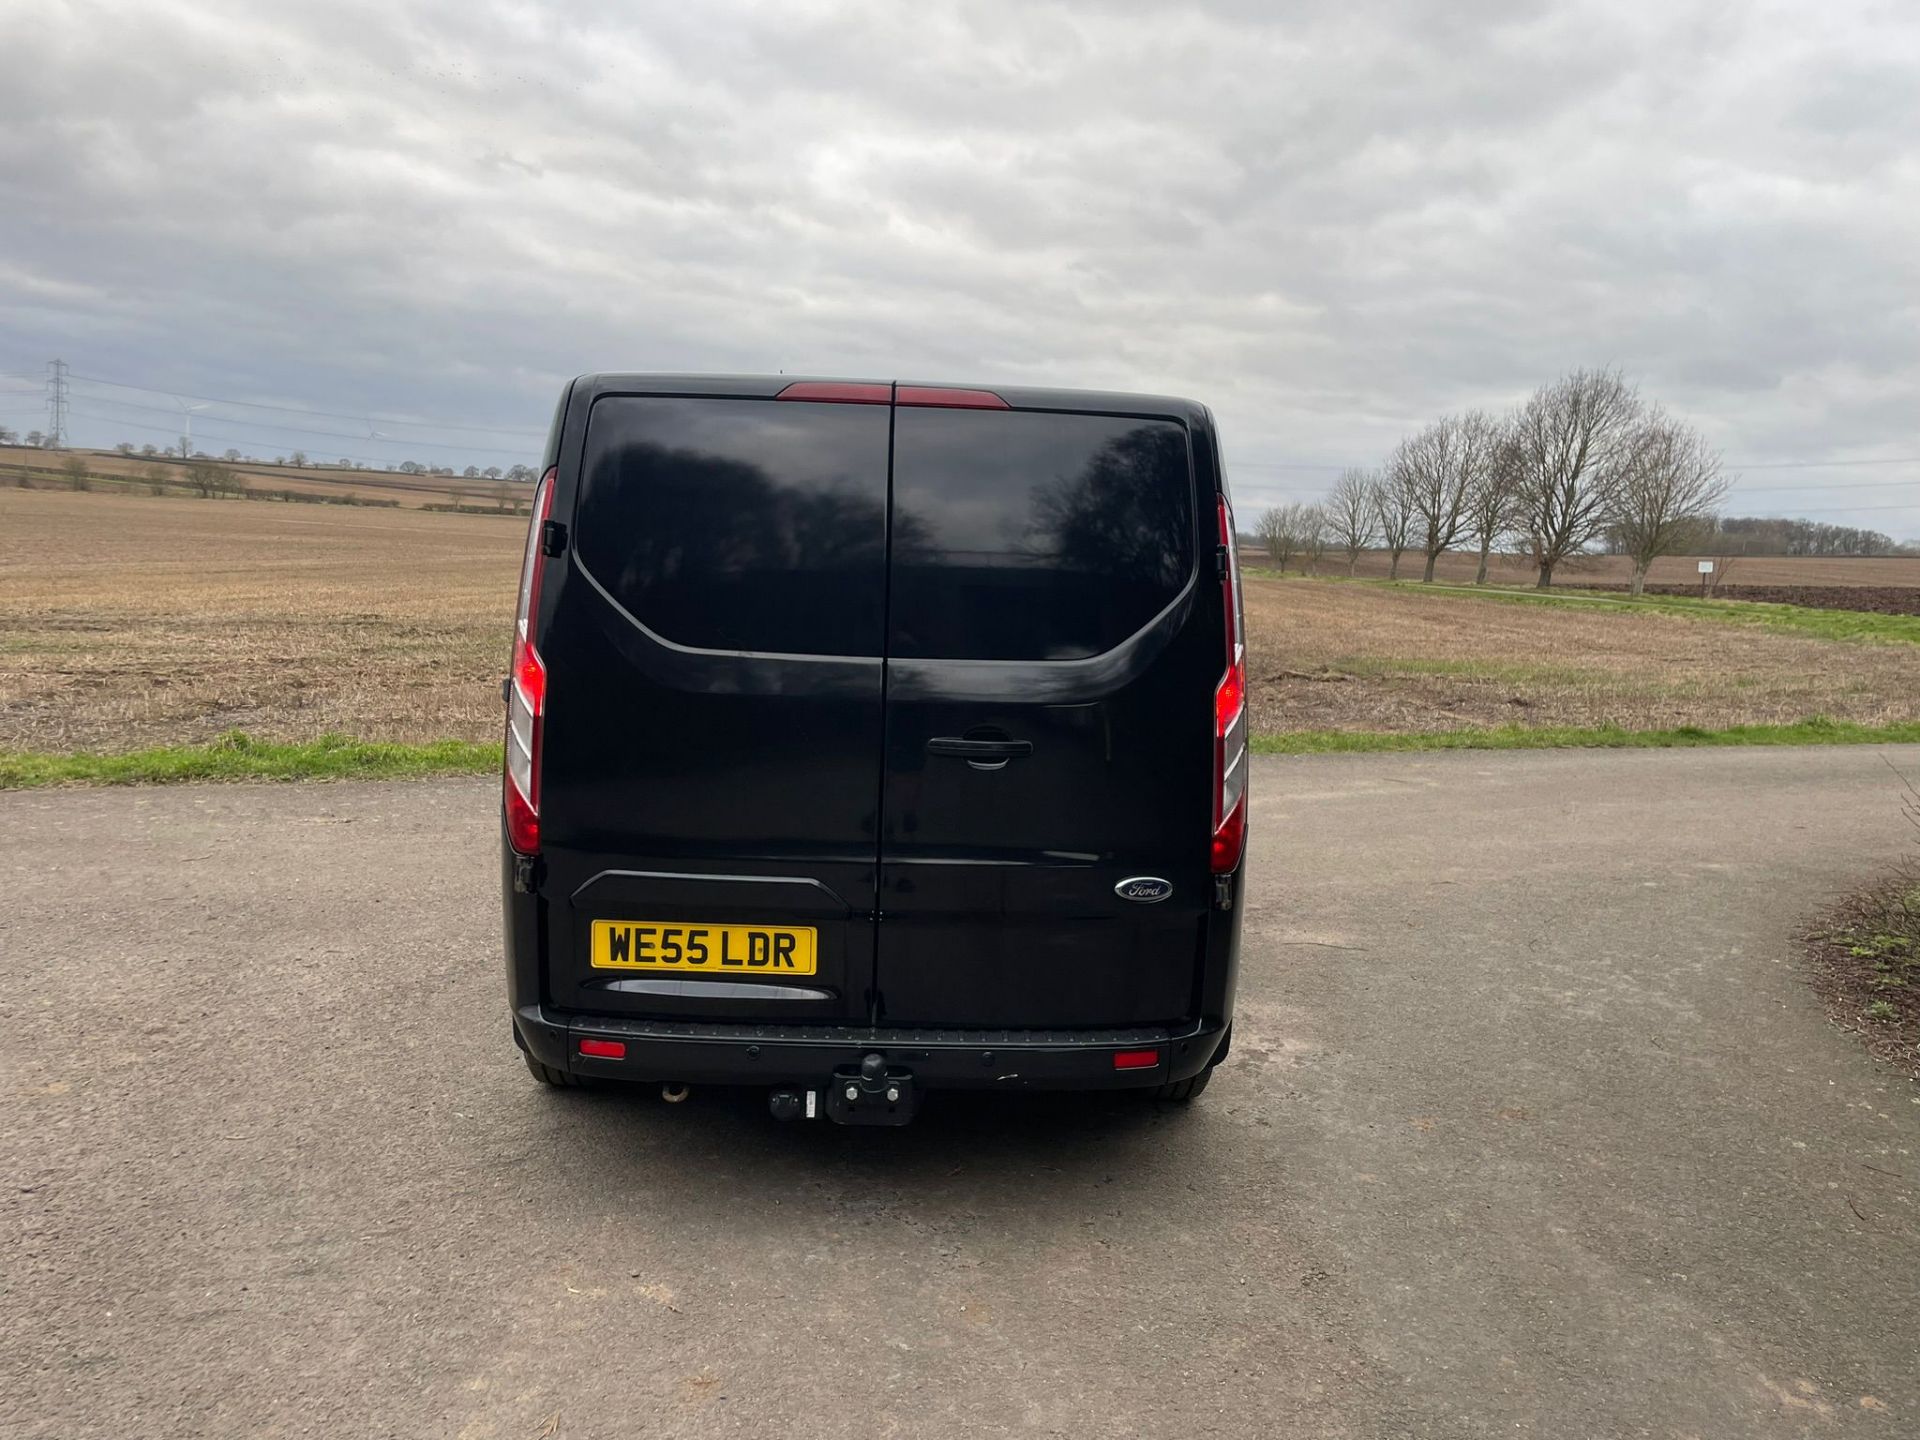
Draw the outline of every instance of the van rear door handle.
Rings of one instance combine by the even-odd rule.
[[[972,761],[989,760],[1004,760],[1029,756],[1034,748],[1031,742],[1022,740],[1001,740],[969,739],[957,737],[938,737],[929,739],[926,748],[930,754],[958,757]]]

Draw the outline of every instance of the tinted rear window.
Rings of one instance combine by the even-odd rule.
[[[1050,413],[902,408],[896,412],[890,654],[919,658],[1068,659],[1104,653],[1137,632],[1181,592],[1192,570],[1194,538],[1192,486],[1185,428],[1169,421]]]
[[[888,407],[727,399],[610,397],[594,404],[587,441],[583,490],[576,508],[577,551],[586,569],[643,625],[678,644],[709,649],[869,656],[881,654],[886,526]]]

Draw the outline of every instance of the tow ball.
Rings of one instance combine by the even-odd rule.
[[[883,1054],[872,1052],[864,1056],[858,1069],[837,1070],[823,1091],[779,1089],[770,1094],[770,1111],[778,1119],[815,1118],[823,1108],[827,1117],[839,1125],[905,1125],[913,1118],[920,1097],[909,1070],[888,1066]]]

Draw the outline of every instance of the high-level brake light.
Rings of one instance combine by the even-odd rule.
[[[509,842],[514,851],[531,856],[539,851],[540,755],[547,682],[546,667],[532,641],[532,627],[538,604],[546,557],[542,535],[551,513],[558,470],[550,468],[537,484],[521,576],[510,673],[503,791]]]
[[[872,382],[796,381],[784,387],[775,398],[780,400],[856,404],[896,404],[903,407],[940,408],[1011,409],[1003,397],[989,390],[927,386],[898,386]]]
[[[885,383],[851,382],[795,382],[785,387],[775,398],[779,400],[884,405],[891,403],[893,386]]]
[[[1003,398],[994,392],[986,390],[915,386],[898,386],[895,395],[895,404],[908,407],[1001,409],[1011,408]]]
[[[1224,494],[1218,501],[1218,534],[1226,555],[1221,579],[1225,629],[1227,668],[1216,689],[1214,711],[1214,801],[1211,867],[1214,874],[1227,874],[1237,868],[1245,847],[1247,819],[1246,673],[1243,617],[1232,512]]]

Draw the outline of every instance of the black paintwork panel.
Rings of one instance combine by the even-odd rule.
[[[508,970],[515,1011],[812,1025],[986,1026],[1084,1031],[1230,1017],[1239,911],[1215,909],[1208,867],[1212,694],[1222,665],[1220,589],[1212,567],[1213,496],[1223,488],[1210,415],[1192,402],[1163,397],[999,388],[1017,414],[774,401],[795,378],[595,375],[577,379],[563,396],[547,458],[558,470],[556,510],[573,543],[548,565],[534,632],[551,677],[543,753],[543,868],[536,895],[507,890]],[[586,933],[593,918],[799,923],[820,929],[820,973],[797,983],[726,986],[589,970]],[[967,736],[1023,742],[1018,758],[983,766],[927,742]],[[1150,906],[1120,899],[1114,883],[1144,873],[1171,880],[1173,896]],[[1175,450],[1185,470],[1177,496],[1162,487]],[[1077,544],[1092,563],[1057,574]]]

